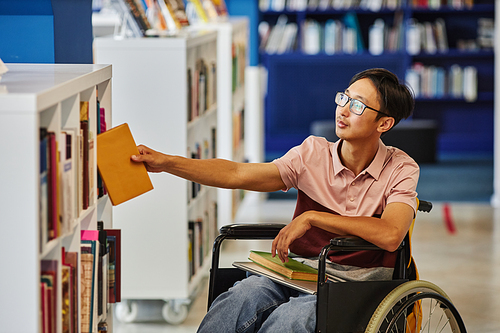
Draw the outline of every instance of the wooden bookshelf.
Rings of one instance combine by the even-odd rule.
[[[105,122],[111,127],[111,65],[6,64],[9,70],[0,80],[0,127],[4,149],[9,158],[4,158],[0,163],[0,182],[2,186],[0,197],[0,207],[6,228],[0,247],[4,254],[0,260],[3,274],[0,280],[3,287],[0,293],[0,309],[3,314],[2,330],[13,332],[47,332],[42,328],[45,321],[40,314],[48,310],[41,304],[47,295],[41,291],[41,279],[46,261],[58,266],[53,270],[56,281],[52,287],[55,291],[54,306],[51,318],[52,332],[63,332],[63,297],[65,288],[62,257],[63,250],[77,253],[77,272],[81,272],[81,230],[97,230],[98,221],[103,221],[105,229],[113,227],[111,203],[106,195],[99,197],[96,160],[96,146],[90,149],[97,133],[97,99],[106,111]],[[54,179],[58,185],[45,192],[43,173],[41,173],[41,161],[45,155],[41,143],[40,134],[42,127],[53,134],[59,145],[55,155],[65,156],[63,149],[66,145],[64,133],[74,133],[72,144],[71,170],[75,171],[63,180],[67,160],[62,158],[57,164],[59,172]],[[80,135],[80,104],[88,103],[89,144],[88,191],[88,207],[84,208],[79,201],[85,184],[79,182],[79,174],[84,171],[80,166],[80,154],[77,145]],[[75,323],[76,332],[81,332],[82,300],[80,293],[83,284],[80,276],[76,273],[76,319]],[[104,306],[102,315],[93,317],[92,331],[97,332],[98,324],[106,321],[109,331],[113,330],[112,307],[108,304]],[[48,227],[52,221],[56,222],[53,229],[49,231]],[[58,208],[48,209],[54,203]]]

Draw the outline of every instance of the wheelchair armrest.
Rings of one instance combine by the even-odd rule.
[[[273,239],[277,236],[279,232],[286,224],[268,223],[246,223],[244,224],[233,224],[224,226],[220,228],[220,234],[226,239]]]
[[[383,250],[383,249],[361,238],[354,236],[346,236],[342,237],[337,237],[330,240],[330,250],[347,251],[373,250]],[[399,246],[397,250],[401,249],[404,244],[404,240]]]
[[[330,240],[330,246],[331,250],[346,251],[374,250],[383,250],[375,245],[361,238],[353,236],[347,236],[345,237],[338,237]]]
[[[343,237],[337,237],[330,240],[330,244],[326,245],[321,251],[319,256],[318,271],[318,286],[324,284],[326,280],[326,259],[329,252],[333,250],[342,251],[351,251],[372,250],[379,251],[383,249],[361,238],[354,236],[345,236]],[[405,241],[403,240],[396,251],[400,250],[404,245]]]
[[[431,202],[422,200],[419,200],[418,210],[421,211],[425,212],[429,212],[431,211],[433,206]]]

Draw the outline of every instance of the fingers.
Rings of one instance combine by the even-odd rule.
[[[271,253],[273,257],[275,257],[276,253],[281,261],[281,262],[285,263],[289,261],[288,259],[288,255],[289,243],[284,239],[286,239],[281,232],[280,232],[277,237],[273,240]]]
[[[137,155],[132,155],[131,158],[133,161],[138,162],[144,162],[148,159],[147,156],[147,155],[151,154],[151,149],[143,145],[138,145],[137,148],[139,152],[139,154]]]

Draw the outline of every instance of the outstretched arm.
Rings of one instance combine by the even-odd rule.
[[[264,192],[276,191],[285,188],[277,167],[272,163],[241,163],[220,159],[190,159],[183,157],[164,154],[142,145],[138,146],[139,154],[131,156],[131,160],[135,162],[143,162],[149,172],[166,172],[185,179],[201,184],[216,187],[234,189],[240,189]]]

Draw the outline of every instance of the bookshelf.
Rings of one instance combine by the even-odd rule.
[[[260,1],[259,22],[272,28],[286,15],[287,23],[296,24],[298,33],[292,51],[281,53],[261,45],[259,52],[260,63],[268,70],[267,93],[265,103],[266,135],[266,159],[270,160],[284,153],[291,147],[301,142],[310,132],[310,125],[314,120],[331,119],[335,108],[332,91],[343,90],[353,74],[370,67],[384,67],[396,73],[402,79],[415,65],[450,72],[454,65],[462,69],[469,67],[474,69],[477,87],[472,87],[472,97],[464,98],[463,94],[418,95],[413,119],[432,119],[439,123],[437,146],[438,154],[493,154],[493,108],[494,54],[492,46],[476,46],[484,37],[478,30],[483,31],[484,18],[493,22],[495,6],[492,0],[477,1],[470,5],[462,2],[453,2],[457,5],[436,5],[431,2],[417,6],[395,3],[393,8],[383,7],[372,10],[361,6],[369,2],[362,1],[357,7],[330,7],[324,10],[307,7],[297,10],[287,7],[288,2]],[[315,28],[325,35],[324,27],[330,19],[350,26],[354,15],[357,19],[359,28],[355,29],[363,41],[364,49],[345,46],[340,50],[328,49],[324,41],[308,42],[306,36],[314,36]],[[414,22],[435,24],[438,19],[444,21],[448,45],[447,50],[433,52],[423,47],[416,51],[406,47],[412,44],[409,32]],[[395,36],[392,43],[377,47],[376,39],[371,35],[375,22],[383,22],[384,28]],[[468,119],[471,113],[475,114],[473,127]],[[285,4],[283,8],[272,7],[277,3]]]
[[[224,22],[212,23],[192,27],[191,30],[207,29],[217,32],[217,61],[218,65],[217,82],[217,104],[218,122],[217,157],[239,162],[244,162],[248,160],[245,147],[245,141],[247,130],[247,108],[245,95],[246,83],[248,31],[248,20],[243,17],[233,17]],[[241,190],[218,189],[218,227],[232,223],[246,193]]]
[[[3,213],[2,221],[10,221],[1,242],[0,248],[4,254],[0,260],[3,273],[0,282],[4,287],[0,293],[0,309],[3,315],[2,330],[15,332],[47,332],[50,326],[52,332],[63,332],[63,326],[70,325],[77,332],[84,332],[82,318],[86,301],[81,292],[84,288],[84,281],[80,278],[81,266],[81,230],[97,230],[98,221],[103,221],[105,230],[113,227],[111,203],[107,196],[98,196],[96,149],[91,149],[93,139],[97,133],[97,98],[105,111],[106,124],[111,124],[111,65],[101,65],[7,64],[9,71],[2,76],[0,83],[0,128],[5,151],[11,158],[2,159],[0,163],[2,190],[0,194],[0,208]],[[55,168],[49,163],[47,179],[40,171],[45,151],[41,142],[41,128],[45,128],[56,138],[61,159]],[[66,290],[73,290],[71,282],[65,283],[66,270],[63,266],[63,251],[77,254],[75,281],[77,290],[69,304],[77,304],[69,309],[70,317],[63,315],[63,301],[66,297]],[[80,152],[76,143],[80,141],[80,107],[82,102],[88,105],[88,123],[90,132],[88,149],[81,152],[89,154],[89,169],[80,168]],[[99,323],[106,322],[109,331],[113,331],[112,308],[108,303],[100,316],[95,310],[93,317],[92,331],[97,332]],[[52,287],[55,292],[53,307],[41,305],[51,294],[43,292],[48,285],[42,286],[41,281],[54,279]],[[60,148],[68,148],[71,152],[71,169],[75,172],[67,174],[69,153]],[[88,169],[88,182],[79,182],[80,174]],[[97,309],[97,286],[94,291],[94,309]],[[65,141],[66,134],[76,132],[72,140]],[[85,197],[83,189],[87,184],[90,191]],[[53,179],[51,169],[60,171]],[[82,201],[88,201],[88,206],[83,209]],[[45,268],[54,264],[56,268]],[[48,144],[47,150],[53,153]]]
[[[220,142],[218,87],[219,73],[223,69],[218,62],[217,31],[192,31],[183,36],[166,38],[133,38],[127,39],[99,38],[95,39],[95,58],[97,63],[112,63],[115,82],[113,87],[115,123],[128,122],[137,144],[144,144],[162,152],[194,158],[208,158],[217,156]],[[143,303],[137,300],[151,300],[150,304],[163,300],[162,317],[170,323],[179,323],[185,319],[191,299],[196,295],[209,267],[209,248],[217,230],[218,206],[217,189],[200,186],[170,175],[162,174],[150,174],[154,189],[122,206],[114,207],[114,222],[122,231],[123,243],[133,244],[123,249],[122,297],[129,302],[115,311],[121,321],[132,321],[139,319]],[[206,67],[206,75],[199,75],[201,61]],[[206,85],[206,94],[198,94],[203,91]]]

